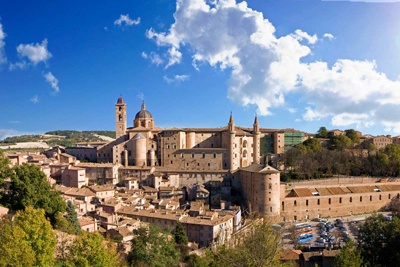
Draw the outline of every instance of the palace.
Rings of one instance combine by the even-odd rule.
[[[143,103],[140,111],[136,113],[133,123],[133,127],[127,127],[127,105],[121,96],[115,106],[116,130],[116,140],[97,148],[97,162],[112,163],[117,163],[127,166],[161,166],[178,170],[234,170],[254,164],[264,163],[268,154],[282,154],[286,148],[304,142],[304,133],[290,129],[265,129],[260,127],[256,115],[252,129],[236,126],[231,113],[228,125],[220,128],[176,128],[162,129],[156,126],[152,115],[146,108],[145,102]]]

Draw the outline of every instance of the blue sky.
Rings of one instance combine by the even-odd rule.
[[[31,1],[15,0],[0,2],[0,137],[62,129],[81,130],[115,130],[114,106],[119,96],[124,98],[128,106],[128,126],[132,126],[134,117],[144,100],[159,127],[219,127],[227,125],[231,111],[237,125],[251,127],[257,113],[262,128],[291,128],[314,133],[322,126],[332,129],[356,129],[373,135],[386,134],[398,135],[400,131],[400,15],[400,4],[395,1],[313,1],[278,0],[237,2],[233,0],[216,1],[194,0],[177,0],[131,1],[127,0],[77,1]]]

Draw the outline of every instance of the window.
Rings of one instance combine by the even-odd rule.
[[[284,201],[282,201],[282,211],[284,211],[284,206],[285,208],[284,204]]]
[[[370,195],[370,201],[372,201],[372,195]]]
[[[308,200],[306,200],[306,206],[308,206],[309,202],[308,204]]]
[[[360,202],[362,202],[362,196],[360,196]]]
[[[351,196],[349,201],[352,202],[352,198]]]
[[[340,196],[339,201],[339,203],[342,203],[342,198]]]
[[[205,158],[205,153],[203,153],[202,156],[202,158]]]
[[[294,204],[295,208],[297,205],[297,201],[295,199]]]
[[[317,205],[320,205],[320,199],[317,200]]]
[[[273,184],[269,183],[269,189],[272,189],[272,185]]]
[[[382,200],[381,195],[379,195],[379,200]]]
[[[331,204],[331,198],[328,199],[328,204]]]

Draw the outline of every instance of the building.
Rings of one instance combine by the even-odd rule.
[[[246,167],[254,163],[264,162],[266,155],[272,153],[276,154],[283,153],[288,147],[302,142],[305,134],[291,129],[287,130],[269,129],[260,128],[256,115],[252,128],[236,126],[231,113],[227,126],[218,128],[176,128],[162,129],[156,126],[152,115],[146,108],[146,104],[142,103],[141,110],[136,113],[132,127],[127,127],[127,105],[122,97],[119,97],[115,106],[116,128],[116,140],[97,147],[97,162],[121,164],[126,167],[131,166],[140,167],[144,170],[148,167],[161,166],[175,170],[192,171],[206,171],[235,170],[242,167]]]

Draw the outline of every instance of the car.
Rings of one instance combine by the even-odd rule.
[[[320,235],[327,235],[327,232],[323,230],[324,231],[320,231]]]
[[[343,220],[338,218],[337,220],[336,218],[334,225],[338,227],[344,224]]]
[[[324,238],[320,237],[316,240],[316,242],[321,243],[325,243],[326,241]]]
[[[341,225],[340,227],[339,225],[339,230],[343,231],[347,231],[347,228],[345,226]]]

